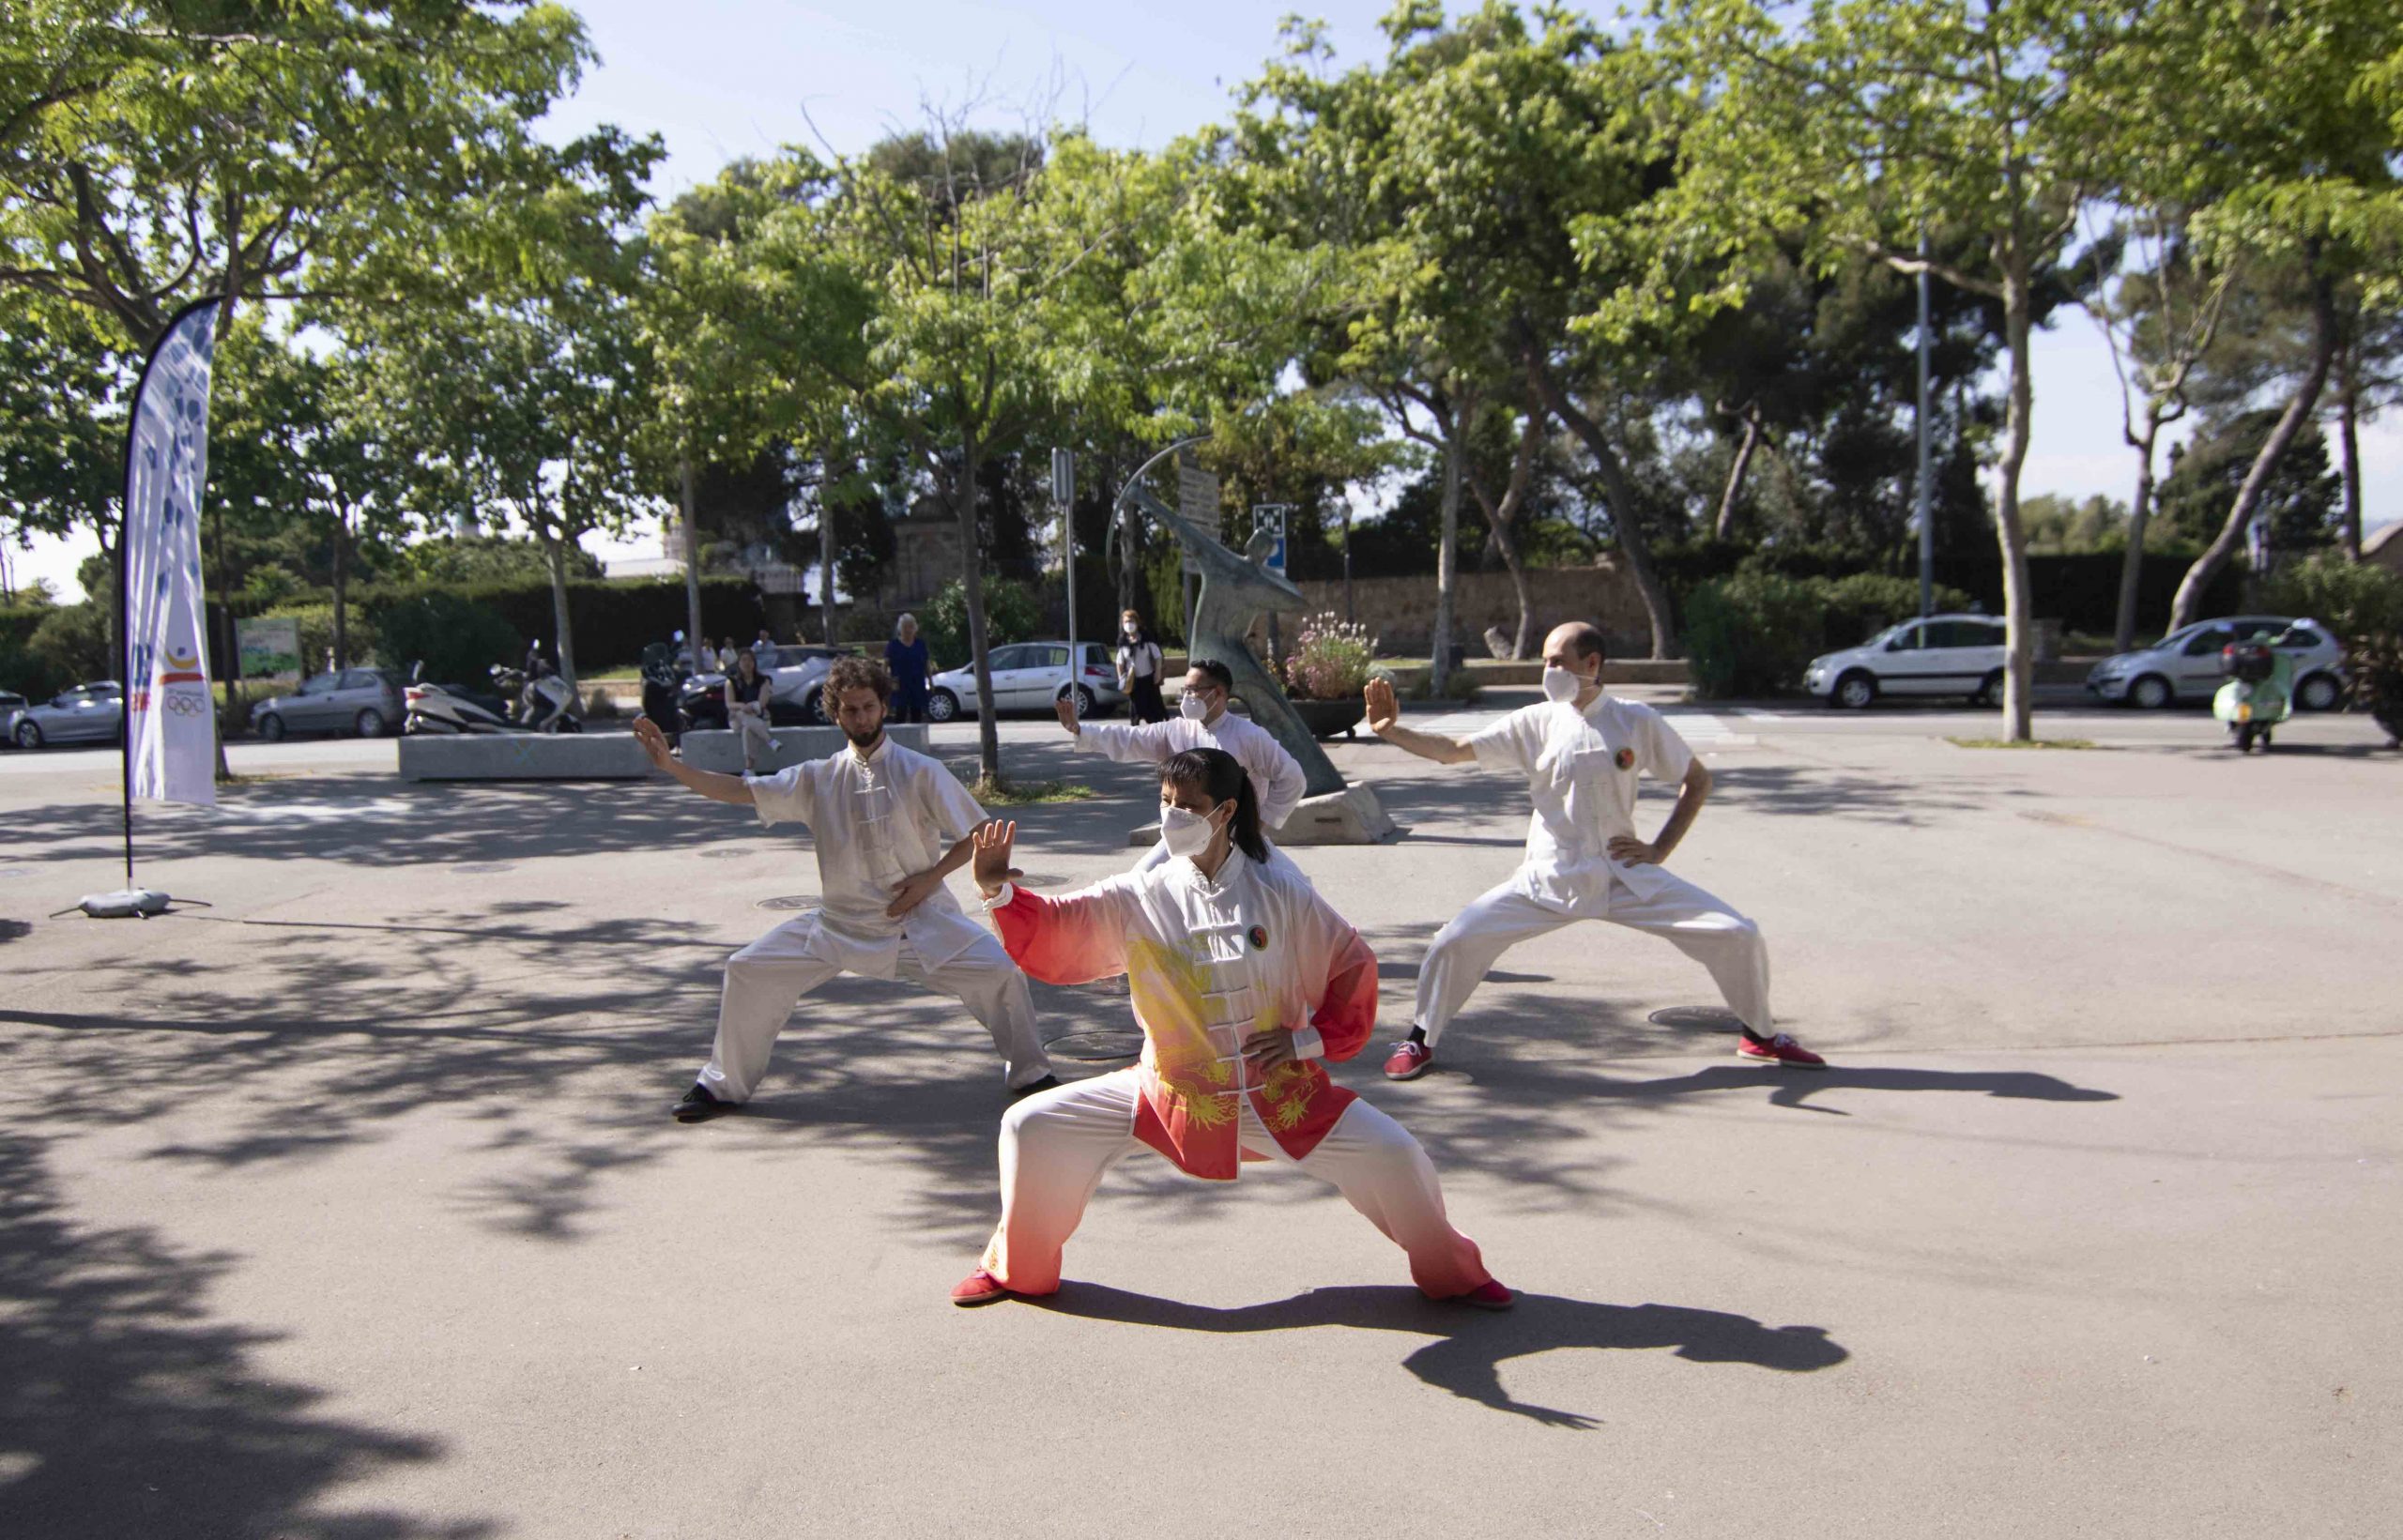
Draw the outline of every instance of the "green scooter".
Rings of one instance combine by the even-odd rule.
[[[2250,753],[2257,740],[2265,752],[2272,746],[2273,729],[2287,721],[2292,711],[2293,661],[2275,645],[2281,638],[2233,643],[2222,650],[2222,669],[2228,677],[2214,696],[2214,716],[2227,726],[2231,740],[2240,753]]]

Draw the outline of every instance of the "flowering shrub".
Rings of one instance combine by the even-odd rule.
[[[1301,700],[1343,700],[1359,696],[1370,673],[1376,643],[1363,626],[1343,621],[1333,612],[1321,612],[1303,620],[1283,667],[1283,682],[1290,696]]]

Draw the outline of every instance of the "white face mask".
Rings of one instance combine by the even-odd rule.
[[[1591,681],[1586,678],[1567,669],[1547,665],[1542,672],[1542,689],[1548,699],[1554,702],[1570,703]]]
[[[1199,693],[1187,692],[1180,696],[1179,710],[1184,718],[1196,721],[1205,720],[1210,714],[1208,704]]]
[[[1123,633],[1130,640],[1139,634],[1139,626],[1133,622],[1123,623],[1122,630]]]
[[[1171,805],[1163,804],[1161,817],[1163,842],[1172,857],[1195,858],[1207,849],[1217,828],[1211,817]]]

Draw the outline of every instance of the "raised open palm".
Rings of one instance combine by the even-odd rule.
[[[1004,883],[1022,877],[1023,873],[1011,864],[1016,829],[1014,821],[991,820],[978,827],[973,833],[972,875],[981,892],[988,897],[997,892]]]

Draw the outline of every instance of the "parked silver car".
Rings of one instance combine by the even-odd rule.
[[[1882,696],[1958,697],[1982,708],[1999,703],[2005,657],[2006,628],[2001,618],[1973,614],[1947,614],[1902,621],[1877,633],[1858,647],[1816,657],[1806,666],[1805,691],[1835,707],[1860,710]]]
[[[1070,690],[1068,644],[1064,640],[1011,644],[990,649],[988,660],[996,707],[1001,710],[1048,710]],[[1083,658],[1080,679],[1075,683],[1079,716],[1095,715],[1123,704],[1110,650],[1101,643],[1079,643]],[[979,702],[972,665],[937,674],[929,681],[927,716],[937,724],[976,712]]]
[[[2148,709],[2163,709],[2176,701],[2209,702],[2222,683],[2221,650],[2233,642],[2286,636],[2278,648],[2294,661],[2294,700],[2304,709],[2327,710],[2341,702],[2345,680],[2342,648],[2314,620],[2265,616],[2245,616],[2200,621],[2173,633],[2153,646],[2105,658],[2090,670],[2085,684],[2089,694]]]
[[[35,750],[53,742],[115,742],[119,736],[124,714],[121,684],[113,680],[87,681],[57,695],[48,702],[23,706],[9,714],[5,727],[9,740],[22,749]]]
[[[261,701],[252,711],[252,727],[264,740],[278,741],[294,732],[354,733],[366,738],[380,737],[397,729],[405,719],[404,681],[397,673],[374,668],[351,668],[322,673],[306,680],[296,693]]]

